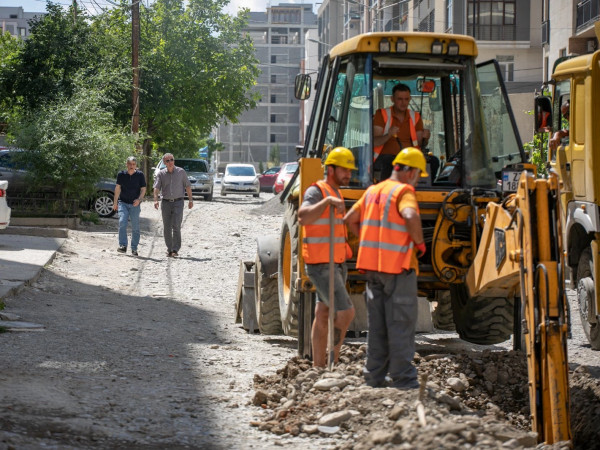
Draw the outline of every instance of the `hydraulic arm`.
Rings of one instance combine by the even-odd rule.
[[[559,182],[556,173],[552,172],[547,179],[537,179],[527,172],[523,172],[519,180],[517,191],[502,204],[490,203],[486,211],[486,219],[478,252],[467,276],[467,283],[471,295],[490,296],[506,294],[520,295],[522,304],[520,315],[522,322],[522,335],[527,355],[531,412],[534,431],[538,433],[539,441],[550,444],[571,439],[567,350],[568,318],[564,278],[564,257],[560,217]],[[515,333],[515,339],[519,339],[519,333]]]

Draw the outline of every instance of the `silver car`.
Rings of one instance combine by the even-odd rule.
[[[260,193],[260,182],[254,166],[250,164],[228,164],[225,169],[224,175],[222,179],[221,188],[221,195],[225,196],[228,194],[251,194],[255,197],[259,197]]]

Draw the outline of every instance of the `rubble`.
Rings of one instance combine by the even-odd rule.
[[[263,399],[262,418],[252,423],[262,430],[277,434],[289,433],[310,439],[335,438],[339,449],[400,448],[404,449],[475,448],[479,449],[494,448],[566,448],[564,443],[547,446],[537,444],[537,434],[530,430],[528,381],[525,354],[514,351],[479,351],[424,355],[416,354],[415,361],[421,379],[428,379],[420,390],[403,391],[392,388],[373,388],[366,386],[362,377],[366,345],[342,346],[340,362],[332,371],[314,369],[308,360],[294,357],[273,376],[254,375],[255,401],[258,395]],[[573,408],[574,448],[598,448],[597,424],[600,417],[600,382],[580,366],[572,374]],[[294,401],[280,402],[293,396]]]

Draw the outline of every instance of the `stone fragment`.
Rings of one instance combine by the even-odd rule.
[[[438,395],[437,399],[443,403],[447,404],[450,408],[452,410],[456,410],[460,411],[462,408],[461,402],[447,394],[442,392]]]
[[[390,420],[394,420],[394,421],[398,420],[401,416],[405,414],[406,410],[406,406],[403,404],[398,404],[392,409],[388,416]]]
[[[464,381],[459,378],[453,377],[451,377],[447,379],[447,383],[451,389],[457,392],[461,392],[465,391],[468,387],[468,386]]]
[[[314,424],[304,424],[306,425],[302,425],[302,431],[307,434],[311,435],[317,433],[318,431],[318,425]]]
[[[492,383],[496,383],[497,382],[498,374],[498,370],[496,366],[492,364],[487,366],[483,373],[483,376],[485,380]]]
[[[335,387],[342,388],[346,386],[347,382],[343,379],[330,378],[326,378],[318,381],[314,383],[313,387],[318,390],[324,391],[328,391]]]
[[[323,426],[332,427],[337,426],[349,419],[353,415],[349,411],[346,410],[342,411],[338,411],[331,413],[325,415],[319,419],[319,425]]]
[[[268,395],[267,391],[261,390],[257,390],[254,396],[252,401],[253,405],[258,406],[262,405],[267,403]]]
[[[340,426],[334,426],[332,427],[319,425],[318,427],[318,431],[321,433],[326,434],[334,434],[338,432],[340,428],[338,427]]]

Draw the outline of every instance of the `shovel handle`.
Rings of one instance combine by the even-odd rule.
[[[334,327],[335,309],[334,286],[334,254],[335,232],[335,220],[334,207],[330,206],[329,224],[330,228],[329,243],[329,303],[328,326],[328,366],[331,371],[333,368],[335,358],[334,341]]]

